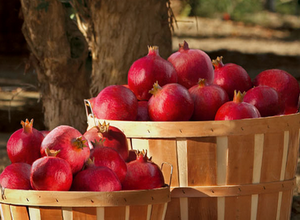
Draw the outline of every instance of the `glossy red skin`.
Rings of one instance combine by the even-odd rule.
[[[66,160],[70,165],[72,169],[73,174],[81,170],[84,164],[90,156],[90,150],[87,140],[84,144],[82,149],[74,145],[73,141],[80,137],[84,140],[86,140],[80,132],[76,129],[70,126],[64,125],[60,125],[50,131],[48,135],[44,139],[41,145],[41,152],[42,156],[46,156],[45,149],[48,148],[51,150],[61,150],[56,156]]]
[[[7,154],[9,158],[12,163],[21,162],[27,163],[31,165],[35,160],[41,157],[40,150],[41,143],[44,139],[44,135],[39,131],[34,128],[32,128],[32,132],[27,134],[23,131],[23,127],[14,132],[10,137],[7,143]]]
[[[115,149],[108,147],[102,147],[98,146],[91,150],[91,154],[90,157],[96,166],[104,166],[109,168],[113,171],[115,172],[121,183],[122,183],[125,178],[127,171],[127,166],[124,160],[121,156]]]
[[[290,114],[298,112],[299,102],[299,97],[300,91],[299,84],[295,77],[294,77],[286,71],[278,69],[269,69],[264,71],[263,71],[256,76],[253,81],[253,86],[264,85],[269,86],[275,89],[278,93],[280,97],[280,98],[284,104],[284,114]]]
[[[229,100],[232,100],[234,95],[234,90],[239,91],[243,93],[245,90],[245,92],[252,88],[252,82],[250,77],[244,68],[236,64],[232,63],[228,63],[223,66],[218,68],[217,69],[216,67],[214,72],[215,76],[213,83],[223,88],[227,93],[229,97]]]
[[[34,190],[38,190],[61,191],[66,191],[70,190],[72,184],[73,176],[71,168],[68,162],[61,158],[57,157],[50,156],[46,156],[37,160],[32,164],[30,177],[31,185]]]
[[[127,174],[125,180],[124,180],[122,185],[124,190],[137,190],[150,189],[159,188],[163,186],[164,184],[164,178],[162,173],[159,167],[154,163],[150,161],[144,162],[146,161],[141,161],[138,159],[133,161],[132,161],[127,164]]]
[[[122,189],[122,186],[118,178],[114,172],[110,169],[106,167],[102,166],[91,166],[77,173],[74,177],[74,178],[72,186],[72,190],[77,191],[98,191],[105,192],[118,191]]]
[[[154,52],[149,52],[146,56],[139,59],[134,62],[131,66],[128,73],[128,84],[129,88],[133,91],[136,96],[138,100],[149,100],[151,96],[149,92],[152,88],[154,83],[157,81],[162,86],[168,83],[174,83],[178,81],[177,77],[177,73],[175,69],[171,63],[164,59]]]
[[[133,92],[129,89],[122,85],[112,85],[104,88],[96,97],[93,101],[93,111],[95,116],[100,119],[117,120],[135,120],[137,115],[137,110],[138,106],[137,99]]]
[[[257,118],[261,117],[261,116],[257,108],[254,106],[248,103],[244,102],[238,102],[230,101],[225,103],[218,109],[218,110],[215,117],[215,120],[234,120],[250,118]]]
[[[227,95],[226,91],[219,86],[215,85],[206,85],[202,87],[198,86],[200,85],[195,85],[189,89],[191,96],[194,101],[194,112],[192,116],[191,120],[198,121],[214,120],[217,111],[220,107],[222,105],[229,100],[228,93]]]
[[[118,152],[125,161],[127,160],[129,153],[129,148],[126,136],[125,135],[121,130],[116,127],[112,126],[109,126],[109,128],[108,132],[101,133],[98,127],[94,126],[84,133],[84,137],[91,142],[97,142],[102,141],[104,147],[110,147],[118,151]]]
[[[265,117],[270,116],[279,115],[283,113],[283,107],[284,109],[283,103],[281,104],[279,96],[276,90],[268,86],[258,86],[248,90],[243,99],[243,101],[251,104],[255,106],[259,111],[261,115],[261,117]]]
[[[31,165],[30,165],[26,163],[13,163],[5,167],[0,176],[0,185],[5,188],[12,189],[17,189],[28,190],[32,189],[30,182],[30,177]]]
[[[188,89],[193,86],[197,84],[200,78],[206,79],[208,83],[212,83],[214,76],[214,70],[210,58],[204,51],[196,49],[185,49],[181,48],[176,52],[169,56],[168,61],[172,63],[177,73],[178,77],[178,83],[182,85]]]
[[[150,119],[148,111],[148,101],[139,101],[138,104],[138,111],[136,121],[150,121]]]
[[[191,96],[186,88],[179,84],[175,83],[171,83],[164,86],[162,88],[158,93],[152,96],[148,102],[148,108],[150,119],[153,121],[186,121],[190,120],[194,110],[194,102]]]

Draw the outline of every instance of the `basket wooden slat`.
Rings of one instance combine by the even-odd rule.
[[[146,190],[139,190],[108,192],[96,192],[46,191],[24,190],[2,189],[0,200],[1,216],[1,220],[13,220],[18,219],[23,220],[54,220],[77,220],[86,219],[101,220],[134,219],[143,219],[148,220],[155,219],[159,219],[163,220],[166,214],[167,204],[170,200],[170,187],[163,187],[161,188]]]
[[[171,201],[168,205],[166,220],[181,219],[222,219],[246,219],[278,219],[289,220],[298,157],[299,143],[300,113],[288,115],[229,121],[176,122],[140,122],[105,120],[107,122],[121,129],[127,137],[132,149],[141,150],[146,149],[156,164],[167,162],[173,164],[173,174],[171,186]],[[250,186],[247,194],[234,194],[231,189],[237,186],[242,188]],[[88,115],[88,122],[89,128],[104,120],[95,119],[92,115]],[[265,184],[274,187],[272,191],[257,190],[256,186],[260,187]],[[207,186],[222,191],[218,194],[210,194],[205,191]],[[183,194],[177,192],[181,189],[190,189],[189,193]],[[170,174],[168,170],[163,170],[166,180]]]

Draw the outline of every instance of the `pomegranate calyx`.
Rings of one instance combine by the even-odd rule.
[[[234,94],[233,101],[237,103],[239,103],[243,102],[243,99],[246,93],[246,92],[241,93],[240,91],[236,92],[238,91],[234,90]]]
[[[100,123],[99,122],[98,131],[103,134],[104,133],[108,132],[110,124],[108,122],[107,124],[105,120],[102,124]]]
[[[200,78],[198,82],[198,86],[201,88],[206,86],[207,82],[207,80],[203,78]]]
[[[82,136],[80,137],[79,137],[72,141],[74,142],[72,143],[75,147],[79,149],[83,149],[84,147],[88,147],[87,146],[85,143],[88,141],[82,138],[84,137]]]
[[[57,155],[60,151],[61,150],[57,150],[49,149],[48,146],[45,150],[45,154],[48,156],[51,156],[56,157]]]
[[[104,147],[104,144],[105,140],[106,139],[102,138],[97,141],[96,138],[93,142],[92,140],[91,142],[94,148],[97,147]]]
[[[94,157],[92,158],[87,158],[89,159],[85,162],[84,166],[85,165],[84,169],[95,166],[95,162],[94,164],[95,158]]]
[[[159,47],[157,46],[148,46],[148,55],[158,55],[159,57]]]
[[[148,158],[147,154],[147,150],[140,151],[138,150],[136,154],[137,154],[136,160],[138,160],[140,162],[144,162],[151,161],[152,159],[152,157]]]
[[[183,44],[179,44],[179,51],[185,51],[190,49],[188,43],[184,40]]]
[[[214,60],[212,60],[212,63],[216,70],[217,69],[223,67],[224,65],[223,60],[222,62],[223,56],[219,56],[221,57],[218,57]]]
[[[152,95],[156,95],[162,88],[158,83],[158,81],[157,81],[153,84],[153,88],[148,92],[151,93]]]
[[[30,123],[28,119],[27,120],[26,118],[25,123],[22,119],[21,124],[23,128],[23,132],[27,134],[32,133],[33,123],[33,119],[31,119]]]

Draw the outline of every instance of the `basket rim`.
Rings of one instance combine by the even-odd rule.
[[[79,191],[53,191],[31,190],[25,190],[2,188],[1,191],[0,203],[6,204],[17,205],[50,207],[107,207],[120,206],[143,205],[157,204],[166,203],[171,200],[170,191],[169,185],[164,187],[146,190],[125,190],[109,192],[101,192]]]
[[[125,135],[129,138],[163,138],[198,137],[226,136],[235,135],[260,134],[296,130],[300,129],[300,112],[294,114],[273,116],[249,119],[214,121],[173,121],[169,122],[161,121],[156,122],[152,121],[130,121],[110,120],[94,118],[92,114],[87,115],[88,125],[88,129],[105,121],[105,122],[117,127],[124,132]]]

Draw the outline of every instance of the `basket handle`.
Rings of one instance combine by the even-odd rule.
[[[87,119],[90,114],[91,116],[92,117],[94,121],[94,125],[97,125],[95,117],[93,110],[91,106],[91,104],[89,100],[90,99],[84,99],[85,108]]]
[[[162,171],[165,164],[170,166],[170,175],[169,182],[168,186],[170,187],[171,185],[173,170],[173,165],[167,162],[163,162],[161,165],[161,169]]]

